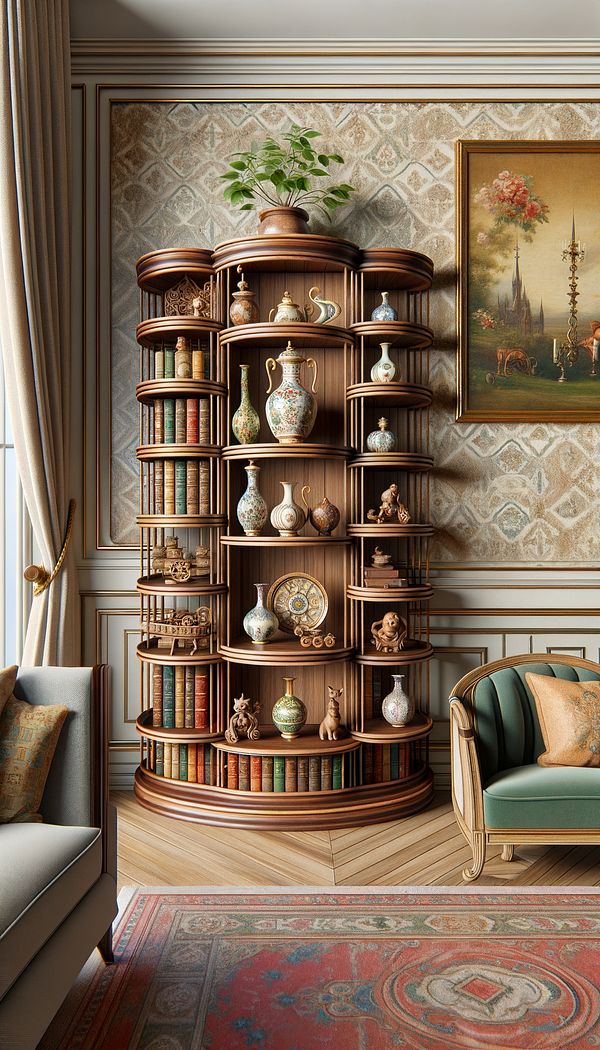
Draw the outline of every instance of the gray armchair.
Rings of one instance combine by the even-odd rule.
[[[84,964],[97,945],[105,961],[112,961],[111,925],[117,911],[116,868],[116,813],[107,800],[107,666],[91,668],[35,668],[20,671],[14,695],[35,705],[61,703],[71,710],[63,727],[49,775],[42,804],[44,823],[0,824],[0,1046],[5,1050],[34,1050]]]

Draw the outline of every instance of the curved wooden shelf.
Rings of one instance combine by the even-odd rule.
[[[429,523],[420,524],[411,522],[406,525],[390,523],[381,524],[366,522],[368,523],[348,523],[347,528],[347,534],[352,537],[377,538],[389,538],[393,537],[404,538],[428,538],[434,535],[435,531],[433,525]]]
[[[235,445],[225,446],[222,451],[223,460],[278,458],[326,459],[331,460],[337,459],[347,461],[353,454],[353,450],[348,447],[341,447],[325,444],[316,444],[305,443],[285,444],[277,442],[273,443]]]
[[[363,452],[350,461],[348,465],[350,469],[364,468],[381,469],[392,469],[410,472],[426,472],[433,468],[434,462],[432,457],[413,452],[393,452],[385,453]]]
[[[361,337],[368,341],[369,346],[376,347],[383,342],[389,342],[395,349],[425,350],[432,346],[434,337],[433,331],[425,325],[416,322],[398,321],[379,322],[375,321],[362,321],[352,325],[351,330],[355,337]]]
[[[346,390],[346,400],[375,398],[378,402],[405,408],[427,408],[432,402],[433,395],[431,389],[421,385],[395,381],[388,383],[376,383],[368,381],[351,385]]]
[[[147,380],[137,385],[136,390],[136,397],[139,402],[148,405],[152,405],[155,399],[166,398],[199,398],[211,396],[223,397],[227,396],[228,390],[227,385],[209,380],[181,379],[159,380]]]
[[[201,318],[185,315],[171,315],[147,319],[139,323],[136,328],[136,337],[138,344],[151,349],[156,343],[168,342],[173,344],[180,335],[197,340],[207,336],[212,332],[219,332],[224,327],[221,323],[211,319]]]
[[[137,525],[141,528],[150,528],[161,529],[173,526],[179,526],[185,528],[224,528],[228,523],[227,515],[176,515],[167,515],[139,514],[136,519]]]
[[[293,537],[271,536],[260,536],[230,535],[220,537],[220,542],[226,546],[275,547],[308,547],[337,545],[342,546],[351,545],[353,541],[348,537],[309,535],[301,535]]]
[[[351,585],[347,588],[347,595],[351,600],[363,602],[400,602],[405,603],[409,602],[426,601],[433,597],[434,591],[430,583],[419,585],[412,585],[404,587],[371,587]]]
[[[341,662],[351,660],[355,652],[352,647],[336,646],[332,648],[301,648],[300,641],[290,636],[278,638],[263,645],[256,645],[248,639],[242,638],[238,639],[231,645],[221,645],[218,652],[227,663],[262,666],[315,666],[335,662]]]
[[[158,649],[155,643],[149,647],[143,642],[136,647],[136,652],[141,662],[171,666],[181,665],[186,666],[197,666],[221,663],[221,658],[217,652],[200,651],[191,656],[189,649],[176,651],[171,655],[168,649]],[[216,645],[216,638],[212,639]]]
[[[258,235],[248,238],[225,241],[215,247],[212,257],[216,272],[227,267],[234,267],[241,263],[245,267],[252,263],[252,270],[267,270],[274,273],[322,271],[342,272],[345,268],[354,268],[359,264],[360,250],[354,243],[334,237],[316,234],[284,234],[269,236]]]
[[[157,574],[138,578],[136,586],[139,593],[148,595],[161,596],[182,597],[198,595],[210,596],[227,593],[228,587],[223,583],[208,583],[206,577],[196,577],[184,583],[167,583],[162,575]]]
[[[331,325],[318,325],[309,321],[292,323],[260,323],[241,325],[225,329],[220,333],[221,344],[246,343],[251,344],[250,348],[260,349],[266,345],[281,344],[282,350],[288,341],[291,341],[295,349],[308,348],[329,348],[342,347],[346,344],[354,342],[353,334],[349,330]]]
[[[352,735],[357,741],[373,743],[405,743],[415,741],[429,735],[433,727],[433,719],[421,711],[416,713],[412,721],[404,727],[394,727],[382,719],[372,719],[365,721],[363,730],[352,730]]]
[[[357,654],[355,658],[357,663],[372,666],[400,666],[429,661],[434,655],[433,646],[428,642],[416,642],[409,648],[405,648],[399,653],[387,653],[377,652],[373,647],[373,652],[365,654]]]
[[[221,458],[221,448],[213,445],[208,446],[168,443],[170,444],[160,444],[144,445],[136,447],[136,456],[141,461],[160,459],[196,459]]]
[[[138,285],[147,292],[160,294],[177,284],[183,274],[199,277],[206,281],[213,272],[213,254],[210,250],[195,248],[180,248],[154,250],[143,255],[138,260],[136,266]]]
[[[137,798],[147,809],[179,819],[220,827],[276,831],[290,830],[331,829],[364,826],[398,819],[419,811],[429,805],[434,793],[433,772],[423,764],[418,771],[403,780],[335,790],[302,793],[247,792],[171,780],[157,776],[142,766],[135,771],[134,790]]]
[[[425,291],[431,288],[433,277],[433,262],[427,255],[407,249],[389,248],[369,248],[362,250],[358,270],[364,277],[365,287],[386,290],[396,289],[417,292]]]
[[[153,726],[151,721],[153,714],[152,708],[145,710],[136,720],[135,728],[139,734],[147,738],[170,743],[192,743],[197,741],[206,742],[215,741],[221,737],[223,733],[212,733],[206,730],[178,727],[180,728],[157,727]]]
[[[236,744],[231,744],[223,739],[214,745],[217,749],[229,752],[257,756],[262,755],[294,756],[337,754],[355,750],[360,746],[360,742],[348,734],[340,740],[334,741],[321,741],[318,735],[318,725],[305,725],[296,739],[286,740],[272,727],[261,727],[261,738],[257,741],[241,740]]]

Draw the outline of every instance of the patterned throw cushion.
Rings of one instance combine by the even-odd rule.
[[[600,681],[573,682],[527,672],[526,680],[533,694],[546,750],[538,758],[538,763],[543,766],[557,766],[600,767]]]
[[[0,717],[0,823],[17,822],[40,822],[42,818],[39,811],[49,770],[63,724],[69,709],[61,705],[35,706],[9,695]],[[0,705],[4,680],[2,676],[9,672],[1,672],[0,677]],[[17,669],[9,668],[10,673],[14,670],[13,687]]]

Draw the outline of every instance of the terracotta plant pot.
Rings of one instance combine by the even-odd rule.
[[[259,213],[260,223],[258,229],[258,234],[267,236],[276,235],[305,234],[309,232],[308,225],[309,214],[301,208],[293,207],[275,207],[264,210]]]

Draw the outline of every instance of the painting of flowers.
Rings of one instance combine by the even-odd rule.
[[[599,142],[463,142],[457,142],[458,205],[459,340],[458,420],[546,421],[597,421],[600,417],[600,181],[598,177],[600,150]]]

